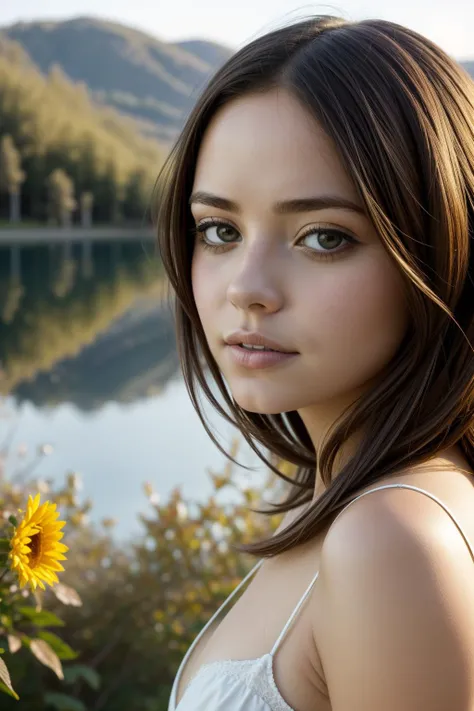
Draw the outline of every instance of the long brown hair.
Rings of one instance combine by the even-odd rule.
[[[188,393],[210,437],[231,460],[213,434],[199,403],[199,386],[217,411],[237,428],[262,461],[290,485],[286,500],[261,513],[279,514],[311,501],[314,493],[317,461],[326,490],[297,520],[270,539],[237,547],[244,552],[270,557],[315,537],[358,491],[387,476],[429,460],[443,449],[458,443],[471,468],[474,463],[474,83],[466,72],[436,45],[410,29],[382,20],[350,22],[332,16],[316,16],[267,33],[236,52],[215,74],[198,99],[158,178],[155,215],[160,253],[174,294],[178,348]],[[349,408],[333,427],[318,454],[297,411],[268,416],[243,410],[233,399],[209,350],[192,295],[191,272],[193,222],[189,203],[198,151],[206,127],[218,109],[235,98],[282,87],[297,99],[333,140],[382,241],[403,276],[412,319],[406,336],[377,384]],[[364,433],[356,452],[333,479],[334,462],[341,445],[356,432]],[[279,472],[275,457],[297,465],[294,479]],[[206,377],[209,373],[218,387],[226,408],[217,401]]]

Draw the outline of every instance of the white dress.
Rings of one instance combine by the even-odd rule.
[[[273,674],[273,659],[287,632],[308,596],[318,576],[317,572],[294,609],[270,652],[261,657],[247,660],[227,660],[210,662],[201,666],[188,684],[178,705],[175,704],[178,684],[185,666],[198,642],[212,623],[234,596],[263,563],[262,558],[251,570],[211,618],[195,639],[181,663],[174,681],[167,711],[294,711],[282,697],[276,685]],[[421,488],[405,484],[388,484],[371,489],[355,497],[343,508],[336,518],[342,514],[344,510],[358,499],[378,490],[390,488],[402,488],[414,490],[424,494],[439,504],[453,520],[470,550],[474,561],[474,549],[452,513],[437,497]]]

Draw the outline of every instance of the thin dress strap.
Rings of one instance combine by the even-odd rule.
[[[169,708],[174,711],[176,705],[176,700],[178,685],[187,662],[194,649],[209,627],[247,581],[261,566],[265,559],[260,559],[217,610],[198,635],[188,650],[181,663],[174,681],[171,693]],[[332,526],[342,513],[357,500],[376,491],[390,488],[409,489],[424,494],[440,505],[450,517],[458,529],[468,548],[474,562],[474,549],[454,515],[444,503],[434,495],[427,491],[416,486],[405,484],[387,484],[376,487],[354,497],[337,515],[331,524]],[[293,611],[269,654],[273,657],[287,633],[302,606],[309,595],[313,586],[319,576],[319,571],[317,571]]]
[[[335,522],[344,511],[357,500],[375,491],[392,488],[399,488],[410,489],[426,495],[440,505],[450,517],[456,526],[469,549],[471,556],[474,562],[474,550],[472,545],[454,515],[443,502],[434,495],[427,491],[416,486],[405,484],[388,484],[376,487],[356,496],[337,514],[330,527],[334,525]],[[286,635],[303,604],[309,595],[314,584],[319,574],[319,570],[313,578],[302,597],[299,601],[281,632],[271,651],[273,657],[278,648]]]
[[[213,622],[244,585],[249,578],[258,570],[263,563],[265,559],[260,559],[257,563],[248,573],[237,586],[221,605],[209,620],[194,640],[183,659],[180,665],[172,687],[169,707],[175,710],[177,692],[182,673],[191,654],[199,641]]]

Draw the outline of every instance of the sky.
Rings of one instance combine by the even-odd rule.
[[[145,31],[163,41],[173,41],[199,38],[218,42],[236,50],[256,37],[279,26],[313,14],[333,14],[352,20],[371,18],[385,19],[407,26],[425,35],[458,60],[474,59],[474,3],[470,0],[399,0],[391,3],[386,0],[340,0],[338,4],[300,3],[290,0],[181,0],[169,0],[162,4],[156,0],[30,0],[0,0],[0,27],[19,21],[68,19],[79,16],[92,16],[120,22]]]

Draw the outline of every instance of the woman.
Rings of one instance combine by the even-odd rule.
[[[287,514],[275,536],[240,548],[260,558],[234,594],[254,575],[240,598],[217,625],[218,611],[194,642],[180,666],[171,695],[169,711],[467,711],[474,708],[474,498],[473,481],[474,457],[474,254],[474,86],[467,73],[434,44],[410,30],[386,21],[347,22],[334,17],[315,17],[264,35],[236,53],[215,75],[195,105],[160,177],[157,222],[162,259],[176,296],[176,317],[183,371],[193,403],[200,412],[197,386],[272,468],[275,455],[298,466],[286,501],[270,511]],[[203,367],[207,366],[225,401],[224,408],[215,400]]]

